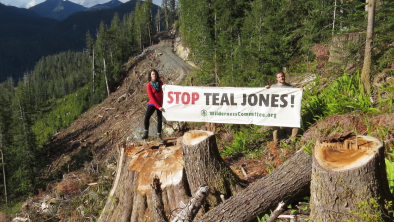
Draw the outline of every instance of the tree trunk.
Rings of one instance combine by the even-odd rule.
[[[196,193],[201,185],[206,185],[210,187],[210,192],[207,198],[208,206],[205,207],[216,207],[221,201],[222,203],[220,196],[221,194],[228,198],[242,190],[247,184],[247,183],[241,180],[227,165],[222,159],[220,155],[217,147],[215,135],[211,132],[207,131],[196,130],[185,133],[182,140],[182,146],[183,156],[185,163],[185,170],[191,193]]]
[[[5,167],[3,151],[3,147],[2,146],[0,150],[1,154],[2,164],[3,177],[3,181],[5,193],[4,192],[5,197],[6,207],[8,207],[7,193],[6,186],[6,182]]]
[[[180,206],[181,202],[186,203],[190,194],[184,172],[181,146],[173,139],[169,139],[166,145],[160,145],[156,142],[152,142],[144,145],[132,146],[122,149],[115,180],[106,204],[98,221],[102,222],[107,221],[120,222],[137,221],[135,222],[150,221],[155,221],[157,203],[152,200],[151,182],[155,175],[159,176],[161,183],[162,194],[161,192],[165,215],[169,215],[172,211]],[[157,199],[157,194],[152,197]]]
[[[92,73],[93,71],[92,76],[92,94],[93,100],[94,102],[95,87],[95,60],[94,62],[95,58],[94,47],[93,49],[93,53],[92,68]]]
[[[270,174],[257,181],[245,189],[196,220],[196,221],[213,222],[243,222],[256,221],[257,216],[274,209],[278,204],[280,202],[290,203],[299,198],[309,193],[309,189],[311,174],[311,156],[303,151],[298,151],[296,154],[281,165]]]
[[[106,71],[106,64],[105,59],[103,59],[104,69],[105,83],[106,83],[107,95],[109,98],[110,94],[107,78]]]
[[[313,155],[311,190],[311,210],[310,219],[313,221],[347,221],[353,219],[353,221],[370,221],[366,218],[374,216],[383,216],[380,220],[392,221],[392,219],[382,215],[388,215],[387,210],[384,209],[385,200],[390,201],[394,201],[388,186],[384,156],[384,149],[383,145],[378,139],[368,136],[358,136],[349,138],[341,142],[334,142],[328,141],[316,142]],[[378,205],[376,208],[371,206],[371,201],[377,201]],[[362,202],[368,203],[367,207],[359,207]],[[364,216],[356,215],[361,212]]]
[[[362,71],[361,76],[361,81],[364,87],[364,92],[368,93],[369,95],[371,88],[370,78],[371,72],[371,61],[372,47],[373,37],[374,27],[375,5],[376,4],[375,0],[368,0],[368,21],[367,28],[366,41],[364,58],[364,62]]]

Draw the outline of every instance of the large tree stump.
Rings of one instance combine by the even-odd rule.
[[[121,155],[114,184],[104,209],[98,221],[131,222],[166,220],[161,210],[156,208],[163,206],[165,214],[170,222],[174,217],[168,217],[169,213],[174,216],[182,210],[192,194],[196,193],[201,186],[209,186],[210,190],[207,198],[209,205],[205,204],[206,208],[216,206],[221,201],[220,197],[221,193],[227,198],[239,191],[246,185],[225,163],[220,156],[213,133],[206,131],[194,131],[188,133],[182,138],[170,140],[164,145],[154,142],[127,147]],[[156,174],[157,182],[151,183]],[[152,186],[156,188],[152,196]],[[176,208],[179,211],[173,212]]]
[[[195,221],[213,222],[242,222],[257,221],[256,216],[272,210],[282,201],[286,203],[290,203],[295,200],[309,193],[309,189],[311,174],[311,156],[301,150],[269,174],[235,195],[210,211],[201,217],[196,219]]]
[[[106,204],[98,221],[129,222],[156,221],[155,216],[157,216],[155,206],[158,206],[152,200],[151,182],[156,174],[160,179],[162,192],[161,196],[164,206],[165,215],[169,215],[172,211],[180,206],[181,202],[186,203],[190,194],[184,171],[181,145],[175,139],[168,141],[166,145],[161,145],[156,142],[127,147],[121,154],[118,164],[117,174]]]
[[[366,218],[358,217],[355,213],[365,210],[371,215],[376,215],[381,214],[388,215],[384,207],[385,200],[392,201],[393,199],[389,189],[386,173],[383,144],[377,138],[366,136],[357,136],[341,141],[318,141],[315,146],[313,156],[311,190],[311,212],[310,217],[312,221],[346,221],[352,219],[355,221],[367,221]],[[379,208],[373,208],[369,203],[367,208],[360,208],[358,204],[365,202],[369,202],[372,198],[378,202]],[[393,220],[387,217],[383,217],[384,220]]]
[[[182,146],[183,156],[185,163],[185,169],[189,186],[192,194],[193,193],[197,192],[200,186],[205,185],[209,186],[210,190],[207,200],[209,207],[216,207],[221,201],[220,194],[224,195],[225,198],[229,198],[234,194],[242,190],[247,184],[246,182],[241,180],[230,168],[223,160],[220,155],[218,150],[214,133],[208,131],[194,130],[185,133],[182,140]]]

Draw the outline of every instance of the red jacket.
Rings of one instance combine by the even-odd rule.
[[[162,87],[163,83],[161,81],[159,82],[160,88],[160,92],[158,92],[154,89],[153,85],[149,82],[146,87],[149,98],[148,104],[152,104],[153,105],[158,109],[162,107],[163,101],[163,92]]]

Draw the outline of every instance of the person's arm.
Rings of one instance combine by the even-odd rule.
[[[147,85],[147,93],[149,97],[149,99],[157,109],[160,109],[161,107],[158,103],[156,97],[154,95],[153,90],[154,90],[153,86],[149,83]]]

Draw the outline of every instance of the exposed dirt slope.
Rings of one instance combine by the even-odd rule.
[[[125,66],[128,74],[122,83],[115,92],[112,92],[108,98],[100,104],[93,107],[83,114],[69,126],[59,131],[45,147],[48,152],[48,167],[45,173],[47,175],[55,175],[59,176],[65,173],[69,170],[77,169],[76,162],[72,156],[82,152],[86,158],[85,161],[92,161],[97,164],[108,154],[118,146],[126,145],[138,140],[143,129],[143,121],[148,99],[146,92],[147,77],[150,69],[153,68],[158,70],[164,84],[178,84],[192,70],[191,66],[178,57],[173,52],[173,40],[164,40],[157,44],[145,49],[141,55],[131,58]],[[174,131],[173,127],[165,123],[165,127],[164,136],[168,136]],[[155,135],[156,125],[155,120],[151,119],[150,130],[150,135]],[[52,176],[47,178],[49,181],[56,178]]]

